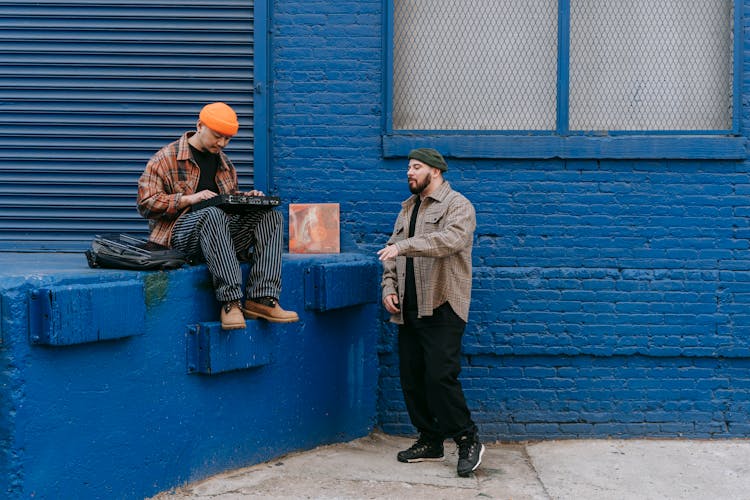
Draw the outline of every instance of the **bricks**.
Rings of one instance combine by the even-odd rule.
[[[748,428],[741,415],[750,394],[747,372],[750,346],[750,165],[740,161],[663,161],[458,159],[449,157],[448,180],[476,204],[478,224],[473,255],[475,275],[472,308],[464,342],[464,381],[472,408],[487,439],[525,439],[592,436],[744,436]],[[374,252],[385,243],[406,190],[404,158],[383,158],[382,140],[387,102],[381,89],[391,81],[384,71],[384,4],[378,0],[327,2],[319,1],[274,5],[272,175],[282,198],[291,202],[340,202],[343,251]],[[395,329],[384,316],[380,355],[380,426],[388,432],[413,433],[400,401]],[[750,123],[746,106],[741,110],[743,127]]]

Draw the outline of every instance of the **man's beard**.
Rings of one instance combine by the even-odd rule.
[[[428,176],[422,181],[417,181],[416,185],[412,186],[409,182],[409,189],[412,194],[419,194],[423,192],[429,185],[432,179]]]

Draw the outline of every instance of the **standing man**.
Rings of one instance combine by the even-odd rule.
[[[271,322],[293,322],[298,320],[297,313],[283,310],[278,303],[281,287],[281,259],[283,240],[283,218],[276,210],[256,210],[233,216],[214,206],[191,212],[191,205],[221,194],[239,194],[238,177],[235,168],[223,151],[239,127],[236,112],[224,102],[214,102],[203,107],[198,118],[195,131],[187,131],[182,137],[161,149],[151,158],[139,180],[137,205],[140,214],[150,220],[150,241],[179,250],[191,258],[205,261],[212,277],[216,300],[221,303],[220,318],[223,329],[241,329],[246,327],[245,319],[263,318]],[[248,278],[243,308],[242,275],[238,256],[248,256],[252,246],[252,266]],[[263,196],[263,192],[252,190],[243,194],[250,196]]]
[[[449,168],[442,155],[433,148],[420,148],[409,152],[408,183],[412,196],[404,201],[387,246],[377,252],[384,269],[382,280],[382,301],[393,322],[399,325],[398,341],[400,362],[400,379],[407,409],[412,423],[420,434],[415,444],[397,455],[399,462],[414,462],[444,459],[444,439],[452,437],[458,446],[459,456],[457,470],[459,476],[466,477],[479,467],[485,447],[478,439],[478,430],[470,415],[459,380],[461,341],[468,317],[472,282],[472,265],[471,256],[476,219],[474,207],[467,198],[452,189],[442,175]]]

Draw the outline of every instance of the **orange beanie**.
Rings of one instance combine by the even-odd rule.
[[[229,106],[222,102],[215,102],[204,106],[200,113],[199,118],[203,124],[212,130],[222,135],[231,136],[235,135],[238,131],[239,125],[235,111]]]

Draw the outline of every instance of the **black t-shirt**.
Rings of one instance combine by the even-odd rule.
[[[416,288],[414,271],[413,258],[407,256],[406,263],[405,290],[404,293],[404,311],[416,311],[418,308]],[[411,215],[408,233],[408,237],[410,238],[414,236],[417,216],[421,203],[421,199],[418,195]]]
[[[218,186],[215,179],[217,170],[220,163],[220,159],[219,155],[206,151],[201,151],[191,145],[190,147],[193,158],[198,165],[200,170],[199,182],[195,192],[198,192],[207,189],[217,193],[219,192]]]

